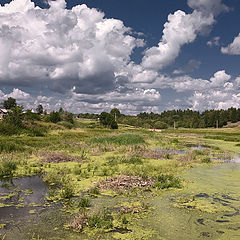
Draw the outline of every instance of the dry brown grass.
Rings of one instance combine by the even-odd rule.
[[[51,153],[39,153],[38,156],[42,158],[41,161],[41,162],[46,163],[53,163],[70,162],[79,162],[82,160],[79,157],[66,155],[63,154],[58,152],[53,152]]]
[[[146,179],[139,177],[122,175],[117,177],[112,177],[98,183],[99,188],[102,189],[122,190],[128,190],[133,188],[137,188],[146,189],[154,185],[155,181],[155,180],[151,178]]]

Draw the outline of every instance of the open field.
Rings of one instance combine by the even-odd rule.
[[[239,207],[236,202],[240,197],[240,185],[237,176],[239,168],[237,164],[232,161],[240,151],[240,128],[222,129],[189,129],[167,130],[157,132],[120,125],[119,130],[112,130],[99,127],[96,122],[86,121],[79,121],[76,128],[67,129],[62,126],[52,124],[51,129],[48,133],[41,137],[24,135],[0,136],[0,176],[1,180],[0,195],[0,239],[34,239],[173,239],[173,232],[179,237],[174,239],[205,239],[209,236],[213,239],[226,239],[230,236],[234,236],[232,228],[237,228],[238,213],[229,226],[229,221],[221,222],[221,214],[240,211]],[[211,176],[222,177],[217,184],[207,185],[208,181],[214,182]],[[226,180],[229,182],[229,188],[222,189]],[[165,230],[169,224],[173,227],[169,231]],[[205,218],[211,222],[205,224]],[[237,171],[230,174],[233,168]],[[220,222],[213,221],[216,217]]]

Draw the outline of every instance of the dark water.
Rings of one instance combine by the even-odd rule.
[[[48,189],[45,184],[39,176],[33,176],[31,177],[24,177],[7,181],[0,181],[0,224],[5,224],[4,228],[0,229],[0,233],[2,233],[9,229],[13,228],[15,226],[19,226],[23,225],[28,222],[38,214],[46,210],[45,204],[46,204],[45,196],[46,196]]]

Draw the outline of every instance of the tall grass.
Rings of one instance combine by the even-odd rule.
[[[162,174],[158,176],[156,180],[157,180],[155,184],[154,183],[154,187],[159,189],[174,188],[179,188],[181,187],[181,183],[180,179],[177,178],[172,175],[164,175]]]
[[[114,166],[118,164],[143,164],[143,162],[141,158],[137,156],[133,156],[128,158],[123,156],[112,156],[107,158],[107,164],[111,166]]]
[[[137,144],[144,144],[145,142],[143,137],[139,135],[135,134],[122,134],[118,135],[110,136],[96,137],[91,139],[92,144],[93,143],[100,144],[112,144],[120,146],[134,145]]]
[[[25,150],[23,146],[13,142],[11,142],[5,139],[6,140],[0,140],[0,153],[5,152],[9,153],[17,151],[23,151]]]
[[[12,160],[13,159],[3,157],[3,158],[0,159],[0,179],[7,178],[12,178],[15,170],[17,169],[17,165],[16,161]]]

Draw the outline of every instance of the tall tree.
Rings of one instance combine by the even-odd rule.
[[[37,106],[39,107],[36,108],[36,110],[39,115],[43,114],[43,106],[41,104]]]
[[[23,115],[23,107],[21,106],[17,106],[12,108],[11,109],[11,110],[6,118],[4,118],[4,121],[6,121],[12,124],[17,127],[22,127]]]
[[[11,97],[8,98],[8,99],[4,101],[3,105],[5,109],[9,109],[13,108],[17,106],[16,99],[15,99]]]

